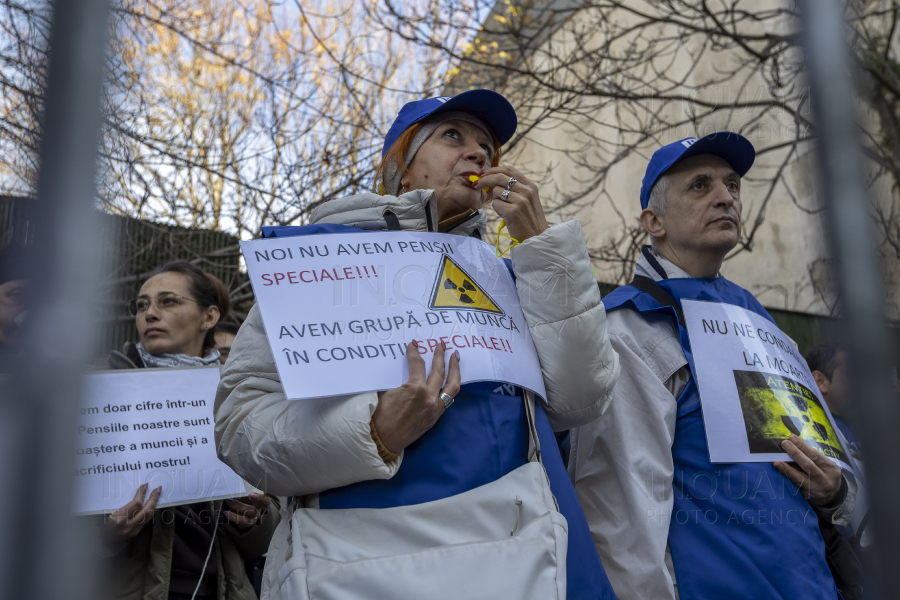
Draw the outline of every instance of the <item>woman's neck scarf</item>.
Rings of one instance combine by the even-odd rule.
[[[151,354],[143,347],[141,343],[137,343],[136,348],[145,366],[149,368],[181,367],[200,366],[205,366],[216,364],[220,361],[220,355],[217,349],[213,349],[204,357],[196,357],[183,354]]]

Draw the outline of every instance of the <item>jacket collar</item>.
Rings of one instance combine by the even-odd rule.
[[[414,190],[397,196],[381,195],[369,192],[329,201],[315,208],[310,215],[310,224],[326,223],[345,225],[367,230],[384,230],[397,228],[404,231],[437,231],[437,203],[433,190]],[[483,240],[486,228],[487,216],[485,211],[481,209],[456,223],[444,233],[476,237]]]
[[[691,275],[670,261],[666,259],[653,250],[648,244],[641,247],[641,255],[635,265],[635,275],[651,278],[655,282],[672,278],[691,278]],[[720,272],[717,277],[721,276]]]

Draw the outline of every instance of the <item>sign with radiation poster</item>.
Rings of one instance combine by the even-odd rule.
[[[772,322],[749,310],[728,304],[689,300],[681,300],[693,355],[711,463],[792,461],[780,444],[791,435],[796,435],[843,467],[852,470],[849,454],[805,361],[788,337]]]
[[[388,389],[402,385],[408,378],[407,345],[414,342],[429,371],[436,346],[443,345],[447,362],[454,351],[459,351],[462,382],[495,381],[522,386],[544,397],[545,392],[539,363],[510,271],[490,246],[477,239],[444,234],[409,232],[335,234],[265,239],[240,243],[282,384],[289,399],[333,396]]]

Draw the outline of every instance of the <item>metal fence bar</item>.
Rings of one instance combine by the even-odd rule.
[[[103,274],[103,295],[97,306],[101,316],[97,325],[99,329],[94,350],[95,364],[102,365],[106,353],[111,350],[121,350],[124,342],[138,340],[134,319],[125,309],[125,304],[138,293],[140,286],[153,270],[172,260],[196,260],[199,266],[221,279],[230,288],[240,280],[237,237],[224,232],[190,228],[176,225],[155,223],[118,215],[105,214],[99,210],[101,229],[97,239],[101,240],[102,262],[110,266]],[[29,212],[36,202],[33,198],[0,196],[0,247],[10,244],[32,243],[28,232],[33,233]]]
[[[67,0],[53,3],[49,73],[44,105],[38,197],[32,208],[36,239],[26,263],[31,275],[27,302],[28,314],[21,333],[19,353],[13,359],[11,385],[6,385],[0,395],[0,450],[4,451],[0,474],[8,489],[0,498],[0,595],[4,598],[29,598],[55,600],[62,598],[98,598],[90,541],[98,536],[92,519],[71,517],[72,471],[76,438],[73,419],[82,389],[82,373],[96,328],[91,313],[100,271],[100,247],[96,238],[97,227],[95,177],[108,12],[107,0]]]
[[[16,357],[11,382],[0,396],[0,452],[4,453],[0,474],[11,488],[0,500],[0,594],[12,598],[95,598],[89,553],[81,551],[92,528],[82,528],[89,520],[70,518],[71,468],[75,438],[70,415],[79,402],[83,362],[88,358],[95,326],[90,313],[100,274],[97,218],[92,209],[100,96],[108,8],[106,0],[70,0],[55,3],[49,83],[46,97],[39,192],[33,217],[38,238],[30,258],[31,285],[28,318],[24,326],[21,353]],[[883,590],[900,590],[900,516],[891,506],[900,496],[900,473],[895,462],[900,453],[900,409],[888,380],[892,348],[883,311],[883,298],[856,135],[852,89],[841,4],[836,0],[801,0],[814,108],[820,141],[819,164],[842,295],[851,368],[866,444],[866,465]]]
[[[877,557],[878,598],[895,598],[900,588],[900,515],[896,508],[900,493],[900,469],[897,464],[900,451],[900,405],[889,381],[893,348],[885,315],[884,298],[864,177],[864,169],[856,119],[855,97],[851,76],[852,68],[847,41],[848,32],[843,16],[845,3],[838,0],[800,0],[804,41],[819,148],[817,154],[821,193],[826,211],[830,245],[836,262],[844,319],[844,337],[849,354],[852,388],[864,439],[865,465]]]

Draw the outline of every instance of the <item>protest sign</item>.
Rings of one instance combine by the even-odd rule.
[[[73,513],[82,514],[108,512],[120,508],[132,499],[138,487],[146,482],[151,490],[162,485],[159,507],[206,500],[244,496],[250,490],[239,476],[217,458],[214,439],[213,402],[219,379],[218,367],[182,369],[146,369],[87,374],[84,402],[76,411],[77,444],[75,453]]]
[[[833,419],[803,358],[790,340],[774,323],[751,311],[729,304],[689,300],[682,302],[696,373],[711,463],[793,461],[781,448],[781,442],[794,434],[842,466],[851,470],[849,454],[840,441]]]
[[[398,387],[408,379],[407,345],[414,340],[429,370],[436,346],[443,344],[448,362],[452,351],[459,351],[462,382],[499,381],[522,386],[545,398],[542,374],[530,334],[521,309],[515,284],[504,262],[495,256],[493,248],[474,238],[434,233],[388,232],[336,234],[243,241],[241,246],[286,397],[293,399],[342,395]]]

